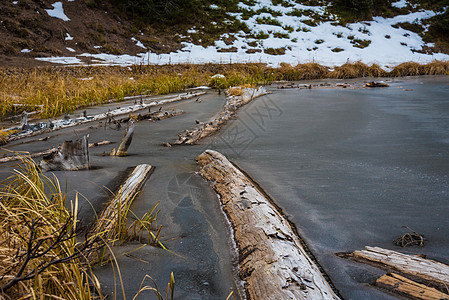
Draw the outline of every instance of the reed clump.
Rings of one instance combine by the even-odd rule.
[[[132,213],[129,206],[118,205],[119,211],[115,219],[103,221],[112,225],[108,231],[82,230],[77,225],[78,197],[70,203],[71,209],[67,209],[68,204],[66,194],[62,189],[57,178],[43,175],[34,161],[27,157],[22,157],[21,161],[14,170],[12,176],[2,183],[0,191],[0,299],[42,299],[46,298],[65,299],[93,299],[102,298],[100,283],[92,271],[91,265],[99,262],[103,263],[107,261],[113,244],[135,239],[150,245],[164,247],[159,240],[162,227],[156,224],[156,205],[140,219],[134,215],[134,221],[128,227],[128,220]],[[97,229],[105,226],[96,226]]]
[[[73,210],[66,209],[66,195],[62,191],[57,179],[41,176],[37,167],[31,159],[23,158],[22,163],[14,170],[14,174],[6,181],[0,191],[0,298],[11,299],[36,299],[51,298],[57,296],[66,299],[91,299],[101,294],[99,282],[95,276],[90,270],[90,265],[84,258],[86,254],[93,250],[93,241],[90,237],[83,240],[79,239],[79,231],[77,227],[76,217],[77,199],[73,203]]]

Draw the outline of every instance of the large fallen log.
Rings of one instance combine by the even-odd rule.
[[[438,290],[419,283],[413,281],[409,279],[394,273],[389,273],[377,279],[375,285],[379,287],[409,298],[413,299],[434,300],[449,299],[449,295]]]
[[[215,132],[233,116],[239,108],[253,100],[255,98],[267,94],[267,92],[263,86],[256,88],[245,88],[241,90],[242,94],[229,96],[225,105],[220,113],[211,121],[201,124],[195,128],[191,130],[186,130],[183,132],[178,134],[178,138],[175,142],[166,144],[180,145],[184,144],[188,145],[197,143],[199,140],[212,134]]]
[[[378,247],[372,247],[366,246],[365,250],[355,251],[350,255],[355,261],[373,263],[387,269],[394,270],[404,274],[406,274],[421,281],[437,286],[444,285],[449,286],[449,266],[436,261],[413,255],[409,255],[390,250],[385,249]]]
[[[116,222],[120,217],[120,212],[123,212],[125,208],[129,206],[137,193],[142,187],[153,168],[151,165],[145,164],[137,165],[132,172],[120,187],[113,198],[102,212],[99,217],[92,232],[94,232],[100,235],[104,241],[108,241],[110,233]]]
[[[82,138],[74,141],[64,141],[62,145],[58,149],[58,151],[52,152],[49,154],[44,156],[42,160],[39,165],[41,170],[45,171],[72,170],[76,170],[87,169],[91,166],[89,164],[88,139],[86,135]]]
[[[245,288],[249,299],[339,299],[334,292],[316,265],[303,247],[299,238],[290,224],[281,214],[269,200],[265,193],[248,177],[239,170],[220,153],[211,150],[207,150],[197,157],[197,161],[202,167],[200,174],[213,183],[214,190],[219,194],[223,209],[228,217],[234,229],[234,236],[239,253],[240,276],[245,283]]]

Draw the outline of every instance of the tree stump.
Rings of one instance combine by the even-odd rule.
[[[127,128],[124,136],[117,150],[114,147],[110,153],[111,156],[126,156],[127,154],[128,149],[132,141],[135,126],[134,125],[134,119],[130,118],[128,122]]]
[[[89,154],[88,150],[89,146],[88,141],[88,137],[84,136],[83,138],[73,141],[64,141],[57,151],[52,152],[49,154],[44,156],[42,160],[39,165],[42,171],[47,171],[70,170],[74,170],[89,169]]]

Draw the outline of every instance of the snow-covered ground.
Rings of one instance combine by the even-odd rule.
[[[38,58],[39,60],[67,64],[81,64],[79,57],[90,57],[93,64],[121,65],[142,64],[208,63],[263,62],[276,67],[283,62],[295,65],[299,63],[315,62],[329,66],[341,65],[347,62],[361,61],[368,64],[375,63],[386,69],[404,62],[411,61],[426,63],[435,60],[449,60],[449,55],[438,53],[431,55],[415,52],[425,46],[431,47],[433,45],[424,43],[419,35],[394,25],[400,22],[418,23],[435,15],[434,11],[421,11],[389,18],[376,17],[371,21],[347,24],[346,26],[334,25],[335,17],[330,15],[327,22],[317,22],[307,15],[315,13],[321,15],[325,14],[325,7],[302,5],[290,0],[291,6],[287,7],[273,5],[271,0],[256,0],[256,5],[250,7],[240,2],[240,7],[253,12],[251,18],[245,20],[240,12],[231,14],[246,24],[251,30],[250,36],[242,32],[232,36],[236,39],[230,44],[226,45],[222,39],[230,38],[228,34],[224,34],[220,40],[216,41],[214,46],[205,47],[185,42],[182,50],[168,54],[160,54],[147,52],[136,55],[82,54],[72,57],[64,57]],[[397,7],[403,7],[407,5],[407,0],[401,0],[392,4]],[[270,47],[285,54],[279,55],[270,55]],[[138,39],[132,38],[132,42],[136,43],[139,47],[146,48]],[[266,11],[274,11],[276,16],[266,12],[256,13],[260,8]],[[61,6],[57,17],[63,18],[64,13]],[[198,29],[192,28],[187,33],[196,33]],[[224,49],[232,49],[237,52],[222,52]],[[58,10],[60,1],[52,5]]]

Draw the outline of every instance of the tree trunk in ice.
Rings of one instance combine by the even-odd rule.
[[[53,152],[48,155],[44,156],[42,161],[40,163],[40,167],[43,171],[47,171],[54,170],[52,171],[63,170],[76,170],[87,169],[90,167],[89,162],[89,154],[88,150],[89,146],[88,141],[88,137],[84,136],[83,138],[73,141],[65,141],[58,149],[58,151]]]
[[[126,132],[117,150],[115,148],[111,151],[110,155],[113,156],[126,156],[127,154],[128,149],[132,141],[133,136],[134,132],[134,121],[133,119],[129,119]]]

